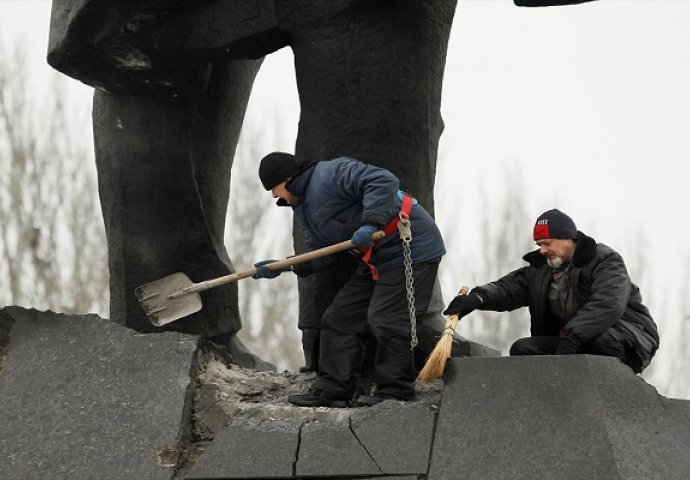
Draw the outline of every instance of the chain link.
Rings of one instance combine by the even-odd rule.
[[[411,340],[410,344],[411,350],[414,350],[418,343],[416,323],[416,312],[414,290],[414,282],[412,266],[411,247],[411,226],[409,218],[400,211],[398,227],[403,248],[404,266],[406,285],[406,291],[411,329]]]

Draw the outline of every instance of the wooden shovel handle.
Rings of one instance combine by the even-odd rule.
[[[264,265],[271,270],[278,270],[290,266],[307,262],[308,261],[355,248],[350,239],[339,243],[308,252],[290,257]],[[194,284],[183,291],[183,294],[202,291],[246,278],[251,276],[256,272],[256,268],[252,268],[224,276]],[[381,231],[377,231],[372,234],[372,239],[377,240],[381,239],[386,235]]]

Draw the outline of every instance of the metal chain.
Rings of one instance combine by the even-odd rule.
[[[403,248],[404,268],[406,283],[406,291],[411,329],[411,340],[410,344],[411,350],[414,350],[418,343],[416,323],[416,312],[414,292],[414,282],[412,266],[411,249],[410,245],[412,237],[411,232],[411,224],[409,218],[400,211],[399,216],[398,228]]]

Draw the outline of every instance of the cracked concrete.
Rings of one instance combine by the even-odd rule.
[[[444,382],[418,386],[415,402],[387,401],[369,408],[300,408],[287,403],[286,396],[307,390],[316,376],[312,373],[258,371],[229,363],[235,359],[258,366],[267,366],[241,349],[222,349],[179,333],[139,334],[93,315],[69,316],[10,307],[0,310],[0,450],[4,453],[0,476],[4,480],[35,478],[163,479],[302,478],[367,478],[443,480],[450,478],[516,479],[540,477],[567,480],[582,478],[685,480],[690,469],[690,401],[666,399],[614,358],[577,355],[562,357],[456,358],[450,360]],[[362,383],[362,393],[370,393],[367,382]]]
[[[126,473],[133,478],[196,478],[208,478],[217,457],[218,477],[226,476],[230,454],[232,475],[289,477],[322,470],[323,447],[331,442],[333,451],[339,451],[337,438],[350,446],[351,458],[331,471],[351,471],[359,475],[378,475],[390,469],[378,448],[370,443],[377,416],[387,419],[388,402],[372,408],[298,408],[286,402],[287,396],[310,389],[315,373],[257,371],[230,362],[236,361],[262,368],[271,367],[236,345],[225,349],[211,341],[177,333],[141,334],[94,315],[70,316],[9,307],[0,311],[0,369],[0,414],[15,421],[2,423],[0,434],[1,449],[15,459],[0,466],[0,478],[11,480],[54,475],[56,470],[74,468],[81,476],[120,479]],[[420,386],[416,403],[433,417],[440,401],[441,381],[431,386]],[[30,450],[18,425],[48,442]],[[83,468],[84,446],[96,455],[109,456],[110,461],[89,460]],[[270,451],[256,459],[257,445],[270,445]],[[371,382],[362,381],[361,392],[370,393]],[[390,429],[394,418],[379,426]],[[49,369],[36,369],[37,365],[50,365]],[[124,458],[132,459],[123,470]],[[56,455],[53,442],[61,446]],[[400,405],[400,413],[410,407]]]
[[[351,417],[348,426],[350,431],[359,444],[376,466],[378,468],[379,472],[384,473],[383,470],[376,460],[376,459],[370,452],[365,443],[360,439],[352,425],[352,421]]]
[[[208,383],[226,392],[243,392],[244,399],[231,408],[221,408],[230,415],[227,427],[221,429],[186,477],[193,480],[248,478],[371,478],[445,480],[451,478],[530,479],[536,476],[564,480],[584,478],[638,479],[641,471],[648,480],[684,480],[690,465],[690,457],[683,450],[690,441],[690,402],[664,399],[614,358],[580,355],[563,357],[464,358],[450,360],[445,385],[441,382],[420,391],[416,402],[384,402],[373,407],[341,409],[291,407],[283,398],[292,391],[303,391],[314,375],[237,372],[230,373],[215,365],[208,370],[222,374]],[[270,385],[276,387],[258,393],[247,385]],[[246,400],[260,397],[261,408]],[[230,393],[220,403],[238,400]],[[254,414],[262,417],[252,424]]]
[[[270,477],[288,472],[295,477],[332,474],[375,475],[410,473],[423,474],[427,471],[435,417],[441,396],[442,382],[417,386],[417,400],[409,403],[388,401],[371,408],[301,408],[287,403],[286,396],[307,390],[315,378],[313,373],[281,372],[258,372],[227,365],[211,357],[197,377],[192,417],[193,441],[185,448],[197,452],[178,465],[175,478],[223,478]],[[385,455],[402,453],[395,451],[398,444],[379,441],[382,434],[397,439],[402,434],[419,439],[402,455],[406,459],[387,459]],[[266,463],[247,450],[247,444],[270,450]],[[233,458],[232,471],[228,473],[228,458]],[[330,470],[324,473],[323,464],[327,458]],[[241,458],[253,458],[253,462],[245,463]],[[419,433],[421,419],[426,423]]]

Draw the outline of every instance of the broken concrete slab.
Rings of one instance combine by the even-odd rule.
[[[0,462],[0,479],[9,480],[36,478],[91,478],[119,480],[125,478],[170,479],[172,470],[156,463],[157,450],[174,452],[190,376],[190,367],[196,347],[195,337],[172,332],[152,335],[143,335],[93,315],[64,315],[12,307],[0,309],[0,323],[11,326],[0,378],[0,450],[4,459]]]
[[[301,432],[296,475],[301,476],[315,475],[320,476],[336,475],[344,476],[379,475],[426,475],[433,438],[436,407],[425,402],[407,402],[387,401],[370,408],[359,408],[349,409],[349,423],[341,422],[334,425],[319,421],[306,423]]]
[[[386,401],[369,409],[359,409],[351,418],[352,431],[384,474],[407,475],[412,474],[427,475],[435,424],[436,408],[424,403]]]
[[[348,420],[337,425],[317,421],[306,423],[301,431],[298,459],[296,463],[296,477],[315,476],[323,477],[334,476],[350,476],[379,475],[383,473],[363,444],[357,438],[353,433]]]
[[[408,403],[388,401],[370,408],[333,409],[327,408],[301,408],[285,403],[251,405],[245,401],[234,404],[226,413],[234,416],[225,429],[218,433],[202,455],[191,468],[178,470],[179,478],[196,479],[216,478],[221,479],[250,478],[294,478],[335,475],[344,478],[384,475],[388,478],[416,478],[427,473],[437,404],[428,402],[430,395],[425,401]]]
[[[690,469],[690,457],[685,449],[690,439],[690,402],[669,402],[615,358],[584,355],[566,356],[451,359],[446,374],[447,385],[442,398],[429,475],[429,480],[450,478],[515,479],[549,478],[555,480],[572,480],[585,478],[683,480]]]
[[[235,478],[289,478],[294,476],[294,465],[297,457],[300,423],[277,420],[245,419],[236,419],[231,422],[214,440],[200,461],[193,466],[186,478],[190,480],[216,478],[230,479]]]
[[[620,479],[688,479],[690,470],[690,454],[688,448],[690,444],[690,401],[669,399],[660,395],[640,377],[632,375],[629,369],[620,363],[601,357],[589,357],[589,363],[592,370],[597,372],[593,379],[603,410],[603,417],[620,473]]]

